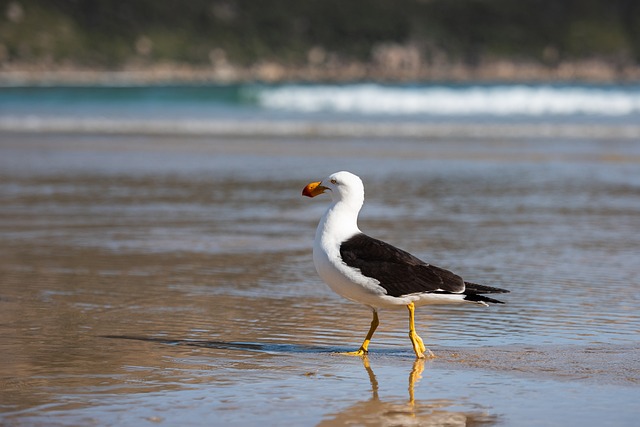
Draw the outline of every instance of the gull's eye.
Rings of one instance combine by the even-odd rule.
[[[335,184],[333,185],[337,184],[337,180],[335,178],[330,180],[331,184]]]

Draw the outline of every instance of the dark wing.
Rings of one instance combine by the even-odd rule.
[[[340,251],[342,259],[348,266],[359,269],[363,275],[377,279],[388,295],[396,297],[419,292],[425,292],[462,293],[465,289],[465,284],[462,278],[447,270],[425,263],[414,256],[385,242],[360,233],[355,235],[341,244]]]

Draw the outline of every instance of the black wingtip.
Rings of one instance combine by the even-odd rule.
[[[465,298],[464,298],[466,301],[482,303],[504,304],[504,302],[502,301],[487,297],[483,295],[477,294],[465,294]]]
[[[510,290],[494,287],[482,285],[470,282],[465,282],[465,286],[466,290],[471,292],[480,294],[485,293],[510,293]]]

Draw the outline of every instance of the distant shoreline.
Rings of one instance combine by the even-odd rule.
[[[72,66],[48,66],[40,64],[5,64],[0,70],[0,86],[79,85],[137,85],[160,84],[227,84],[253,82],[278,83],[289,82],[328,83],[346,83],[362,81],[377,81],[386,83],[437,82],[455,82],[459,83],[480,82],[513,83],[577,82],[598,84],[629,83],[640,83],[640,65],[621,66],[598,60],[564,62],[551,66],[533,62],[515,62],[496,60],[486,62],[477,66],[471,66],[459,63],[405,67],[401,65],[391,67],[359,62],[345,62],[337,64],[290,66],[274,62],[264,62],[244,67],[226,63],[218,66],[196,66],[176,63],[138,64],[129,65],[117,70],[95,69]]]

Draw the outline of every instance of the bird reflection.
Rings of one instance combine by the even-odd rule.
[[[455,406],[456,402],[445,399],[415,400],[415,386],[421,380],[425,365],[425,359],[416,359],[408,376],[408,400],[394,398],[387,400],[381,400],[379,396],[380,385],[372,368],[368,357],[363,355],[362,360],[364,368],[368,375],[371,386],[371,396],[368,400],[358,402],[332,417],[323,421],[317,425],[324,427],[349,424],[385,426],[417,426],[421,425],[436,426],[486,426],[496,424],[496,417],[482,413],[451,411],[445,408]]]

